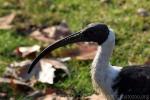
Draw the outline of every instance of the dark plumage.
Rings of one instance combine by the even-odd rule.
[[[120,95],[123,95],[123,98],[120,100],[150,100],[150,65],[135,65],[133,66],[127,66],[122,69],[114,81],[116,83],[113,86],[113,90],[116,91],[117,91],[117,96],[120,97]]]

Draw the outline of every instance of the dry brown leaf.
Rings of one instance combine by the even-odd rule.
[[[56,38],[56,33],[55,35],[56,31],[56,27],[54,26],[50,27],[48,27],[43,29],[42,31],[47,34],[50,38]]]
[[[69,71],[67,67],[64,64],[57,60],[51,59],[43,59],[41,60],[37,63],[33,69],[33,70],[30,74],[28,73],[27,72],[29,68],[29,67],[32,62],[31,60],[26,60],[21,62],[17,62],[10,64],[9,68],[8,66],[4,74],[5,77],[11,77],[24,81],[30,80],[30,85],[34,85],[35,82],[38,81],[45,83],[53,84],[55,80],[56,81],[59,80],[64,77],[68,75],[69,75]],[[32,77],[33,75],[35,78],[34,80]]]
[[[77,43],[74,48],[68,48],[70,49],[66,48],[65,50],[65,48],[60,51],[52,52],[52,56],[58,57],[62,57],[60,58],[65,57],[69,57],[79,60],[92,60],[95,56],[97,49],[97,44],[93,43]]]
[[[22,81],[27,80],[32,76],[32,74],[28,74],[28,72],[27,74],[28,68],[32,62],[30,61],[32,60],[26,60],[24,61],[18,62],[14,62],[9,65],[6,69],[4,73],[4,77],[14,78]]]
[[[92,52],[87,53],[89,54],[85,53],[84,53],[76,57],[77,60],[93,60],[94,56],[95,58],[96,51]]]
[[[73,100],[73,97],[69,97],[65,96],[67,97],[59,95],[58,95],[54,93],[55,94],[50,94],[39,98],[36,100]]]
[[[70,34],[71,34],[71,32],[67,24],[67,23],[62,22],[61,24],[53,26],[47,27],[33,31],[30,35],[30,37],[34,38],[35,39],[43,42],[47,42],[50,43],[55,41],[56,40],[66,36]]]
[[[15,49],[13,53],[18,56],[20,56],[24,58],[26,57],[35,58],[36,57],[36,53],[40,51],[40,46],[38,45],[33,45],[35,46],[25,47],[19,47]]]
[[[43,42],[47,42],[50,43],[56,41],[54,39],[50,37],[46,34],[43,34],[41,31],[37,30],[35,31],[33,31],[30,35],[30,37]]]
[[[64,90],[56,89],[58,88],[52,88],[51,87],[44,89],[43,92],[45,95],[54,94],[54,93],[58,95],[62,95],[66,96],[67,95]]]
[[[84,100],[107,100],[104,95],[91,94],[93,95],[85,97],[84,96]]]
[[[71,58],[77,56],[79,53],[79,49],[77,45],[75,44],[74,46],[76,47],[70,48],[64,48],[60,50],[58,48],[58,52],[57,50],[53,52],[51,52],[51,56],[62,58],[71,57]]]
[[[43,98],[48,97],[46,96],[51,95],[53,98],[53,95],[57,96],[61,96],[60,95],[64,97],[67,97],[67,94],[62,90],[61,90],[54,88],[49,88],[51,87],[47,88],[41,91],[35,91],[31,93],[26,97],[29,97],[33,99],[33,100],[37,100],[38,98],[38,100],[42,99],[43,100]],[[57,100],[57,99],[56,98],[56,100]]]
[[[32,92],[28,95],[26,96],[33,99],[31,100],[35,100],[40,97],[44,96],[44,93],[41,91],[37,90]]]
[[[95,57],[97,48],[97,45],[94,43],[79,43],[78,46],[80,52],[79,53],[75,58],[79,60],[91,60]]]
[[[66,62],[71,60],[71,57],[65,57],[61,58],[58,58],[58,60],[60,60],[62,62]]]
[[[0,18],[0,29],[8,29],[12,28],[12,25],[10,25],[14,19],[16,15],[16,13],[12,13],[10,14]]]
[[[5,84],[9,84],[9,85],[12,89],[14,92],[19,92],[19,91],[26,94],[27,93],[28,93],[34,90],[33,88],[26,83],[15,79],[9,78],[0,78],[0,84],[4,83]]]
[[[62,38],[60,37],[64,37],[70,34],[71,34],[71,32],[66,22],[64,21],[62,22],[58,25],[49,27],[43,29],[42,31],[48,34],[48,36],[56,40]]]
[[[57,70],[54,68],[53,69],[53,65],[49,63],[44,61],[40,61],[40,66],[39,64],[40,68],[40,70],[38,66],[38,69],[35,65],[34,69],[35,67],[39,73],[35,75],[36,79],[37,79],[42,82],[45,83],[53,84],[54,83],[55,73],[53,73]]]
[[[46,88],[44,91],[44,93],[45,95],[52,94],[57,92],[57,90],[52,88]]]
[[[62,63],[57,60],[49,59],[43,59],[38,63],[40,63],[39,67],[40,65],[40,71],[38,75],[36,75],[36,79],[37,79],[42,82],[45,83],[53,84],[54,83],[54,79],[57,80],[61,80],[59,79],[57,79],[57,75],[58,77],[59,78],[60,77],[59,74],[62,74],[62,78],[63,77],[67,75],[69,75],[69,71],[67,67]],[[35,68],[37,68],[36,66]],[[37,74],[37,71],[36,72]]]

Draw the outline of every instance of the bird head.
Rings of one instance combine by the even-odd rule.
[[[37,62],[48,53],[60,47],[64,46],[68,44],[79,42],[95,42],[99,44],[100,45],[104,43],[107,39],[109,35],[109,30],[107,26],[108,25],[102,24],[92,24],[88,26],[82,30],[78,32],[72,34],[62,39],[61,39],[50,45],[46,48],[35,58],[30,67],[28,71],[28,73],[30,73],[35,65],[36,65]]]

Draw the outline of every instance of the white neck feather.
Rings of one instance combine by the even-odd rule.
[[[111,65],[109,65],[109,59],[112,54],[113,49],[115,44],[115,37],[113,32],[111,31],[110,30],[108,38],[102,45],[98,47],[98,50],[96,55],[92,64],[91,73],[93,85],[97,92],[101,92],[101,88],[102,90],[102,92],[109,95],[110,94],[111,96],[111,93],[108,92],[111,91],[111,82],[110,82],[112,77],[108,75],[111,71],[109,70],[111,69]],[[108,71],[109,71],[110,71],[109,73]]]

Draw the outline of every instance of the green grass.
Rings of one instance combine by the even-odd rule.
[[[128,65],[128,62],[133,62],[137,64],[142,64],[150,58],[150,43],[147,42],[150,38],[150,17],[142,17],[137,14],[137,9],[142,7],[150,11],[150,0],[143,0],[141,3],[141,0],[111,0],[111,2],[107,4],[101,3],[100,0],[73,0],[75,1],[67,0],[0,0],[0,16],[2,16],[15,11],[19,17],[13,23],[18,27],[25,27],[29,25],[48,25],[55,24],[62,20],[66,20],[70,27],[74,31],[78,31],[90,23],[97,22],[101,22],[105,23],[115,30],[116,34],[116,47],[112,56],[111,61],[112,64],[122,66]],[[69,69],[71,70],[71,77],[61,82],[56,83],[54,86],[62,89],[66,89],[72,86],[76,91],[74,95],[89,95],[93,93],[93,91],[90,80],[90,72],[89,74],[90,66],[89,68],[91,62],[81,61],[73,61],[68,62]],[[16,47],[24,45],[32,45],[38,43],[24,36],[19,35],[13,30],[9,30],[7,31],[0,31],[0,63],[1,67],[0,69],[1,75],[4,70],[10,62],[20,60],[20,58],[12,56],[11,53]]]

